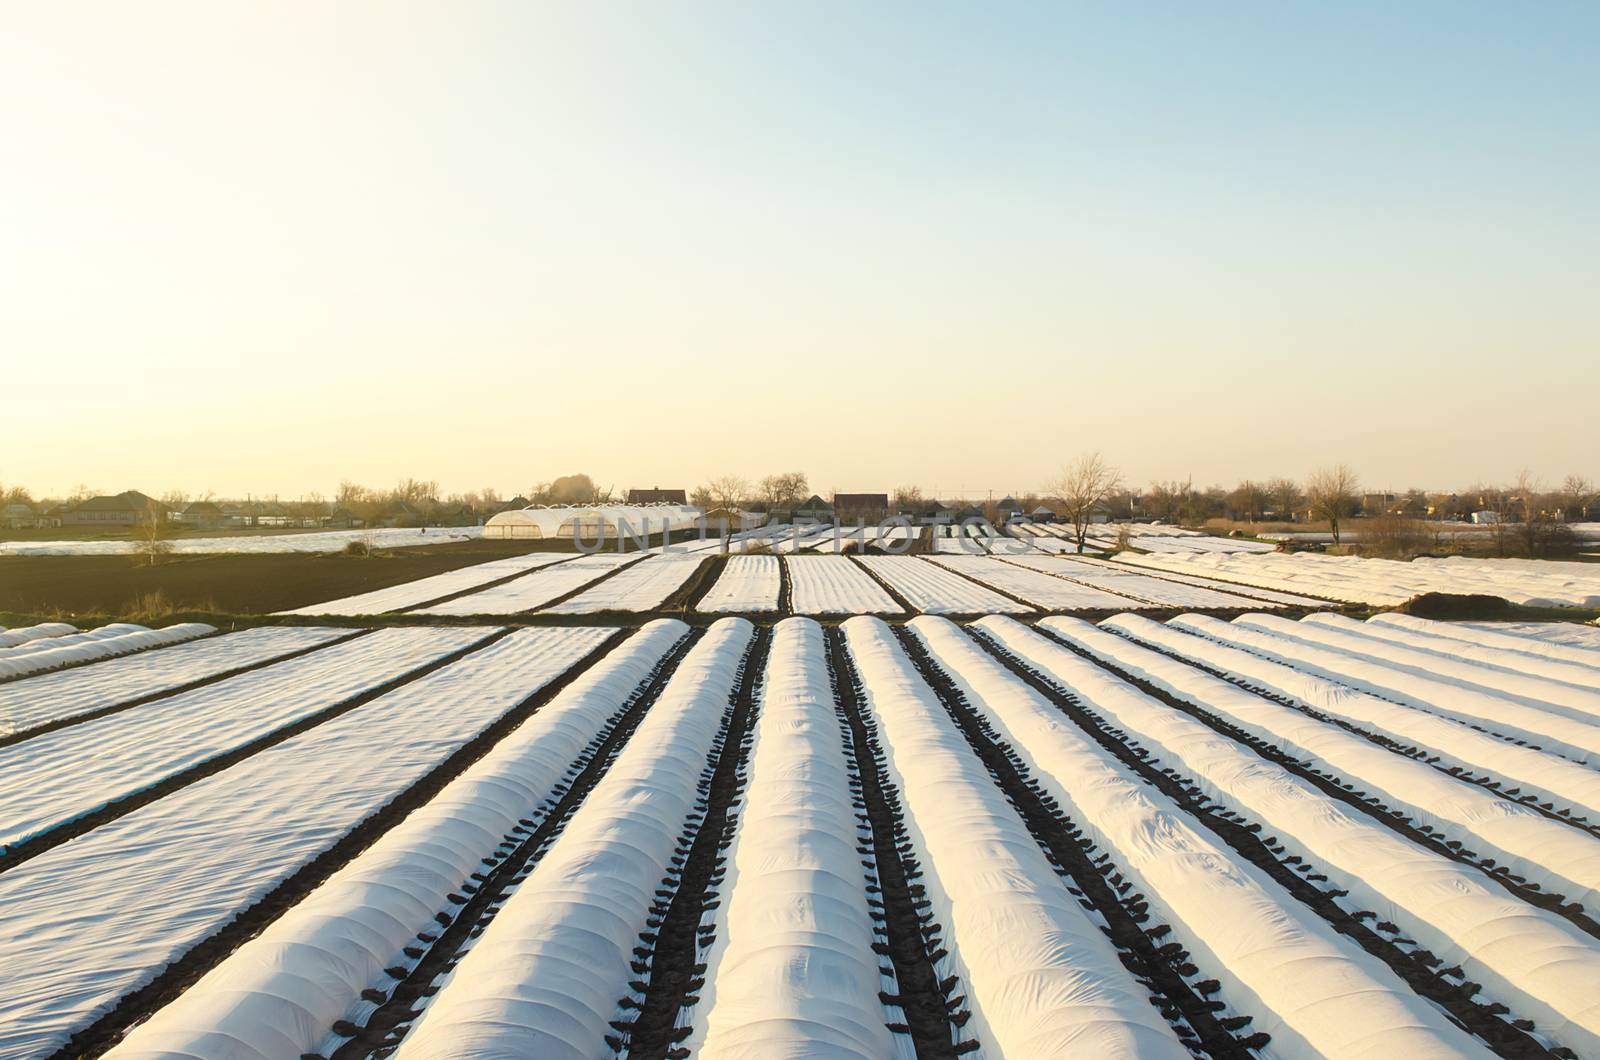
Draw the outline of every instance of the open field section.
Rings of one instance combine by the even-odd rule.
[[[704,560],[700,555],[665,554],[649,556],[598,583],[563,603],[549,609],[552,614],[589,614],[612,611],[644,612],[659,609],[695,575]]]
[[[1600,935],[1600,922],[1595,919],[1600,876],[1600,837],[1403,755],[1396,754],[1338,726],[1252,692],[1099,628],[1072,619],[1049,619],[1042,627],[1092,656],[1190,706],[1196,713],[1230,726],[1312,767],[1320,775],[1375,796],[1379,816],[1412,827],[1437,842],[1437,852],[1478,865],[1512,891],[1530,879],[1559,907],[1582,912]]]
[[[1215,973],[1220,981],[1210,998],[1227,1006],[1221,1022],[1242,1023],[1269,1038],[1271,1056],[1360,1056],[1377,1040],[1391,1053],[1416,1051],[1423,1055],[1486,1056],[1491,1054],[1410,989],[1401,977],[1298,900],[1294,894],[1257,866],[1234,856],[1225,843],[1158,788],[1147,783],[1087,733],[1066,722],[1053,704],[952,624],[924,618],[909,624],[932,658],[952,676],[964,700],[958,708],[974,718],[990,738],[1007,747],[1047,795],[1133,885],[1169,938],[1193,954],[1195,979]],[[1208,1051],[1222,1052],[1226,1044],[1213,1040]]]
[[[460,748],[609,639],[609,629],[519,630],[445,667],[0,874],[0,903],[8,912],[0,937],[0,985],[7,999],[7,1019],[0,1022],[0,1057],[36,1056],[66,1045],[71,1034],[108,1012],[118,999],[156,978],[164,969],[455,755]]]
[[[1329,606],[1329,601],[1321,598],[1244,585],[1240,583],[1162,569],[1143,567],[1138,572],[1164,581],[1213,589],[1232,595],[1247,597],[1268,603],[1294,607],[1320,608]],[[1120,570],[1130,570],[1129,562],[1136,558],[1135,554],[1123,553],[1113,560],[1084,556],[1073,556],[1076,562]]]
[[[1251,614],[1239,617],[1238,624],[1333,650],[1364,660],[1501,696],[1585,722],[1600,724],[1600,683],[1572,684],[1537,674],[1537,661],[1521,672],[1496,667],[1475,653],[1471,658],[1423,650],[1367,633],[1367,624],[1339,615],[1318,615],[1299,623],[1276,616]]]
[[[716,581],[698,603],[696,609],[703,613],[752,613],[777,611],[781,603],[782,577],[781,560],[776,555],[730,556]]]
[[[394,682],[474,644],[496,631],[487,627],[434,628],[390,628],[217,683],[0,747],[0,846],[11,856],[15,847],[203,765]]]
[[[437,605],[416,609],[411,613],[427,615],[462,616],[485,614],[512,614],[535,610],[575,592],[641,559],[641,553],[599,553],[580,557],[546,569],[538,570],[476,593],[471,593]]]
[[[1460,720],[1494,735],[1560,755],[1584,765],[1600,760],[1600,725],[1577,720],[1499,694],[1406,669],[1385,665],[1325,647],[1308,639],[1283,637],[1255,626],[1187,614],[1172,621],[1179,628],[1320,677],[1412,707]]]
[[[903,597],[919,612],[937,614],[1025,613],[1033,609],[944,568],[912,556],[860,556],[857,561]]]
[[[1562,816],[1600,828],[1600,772],[1556,755],[1489,733],[1457,719],[1408,706],[1246,651],[1210,640],[1172,624],[1157,623],[1140,616],[1124,615],[1105,620],[1101,627],[1184,661],[1205,671],[1339,725],[1391,751],[1424,761],[1444,772]]]
[[[576,558],[574,554],[544,552],[507,557],[446,572],[390,587],[278,613],[289,615],[374,615],[411,609],[503,579]]]
[[[216,627],[201,623],[179,623],[158,629],[152,629],[128,623],[114,623],[81,633],[32,642],[0,652],[0,679],[11,679],[131,654],[153,648],[173,645],[215,633]],[[0,732],[6,729],[6,721],[0,716]]]
[[[887,1027],[903,1020],[899,1007],[879,999],[898,993],[893,975],[882,972],[877,951],[883,935],[867,891],[877,880],[858,848],[871,844],[864,803],[853,791],[851,761],[830,684],[823,630],[812,620],[797,618],[781,622],[774,632],[750,754],[749,784],[727,860],[724,902],[706,912],[703,924],[712,941],[697,956],[707,970],[696,1000],[683,1008],[676,1022],[693,1030],[683,1047],[707,1060],[755,1055],[816,1055],[875,1060],[896,1055],[895,1037]]]
[[[790,589],[790,610],[795,614],[852,614],[901,613],[902,609],[868,573],[846,556],[786,556],[782,558],[787,571]]]
[[[1104,589],[1133,600],[1159,606],[1215,609],[1260,608],[1260,601],[1212,589],[1167,582],[1129,570],[1089,564],[1075,559],[1053,556],[1018,556],[1006,559],[1012,563],[1081,584]]]
[[[927,560],[1046,611],[1107,609],[1112,610],[1138,609],[1146,605],[1139,601],[1094,587],[1080,584],[1037,571],[1018,566],[997,557],[973,557],[935,556]]]
[[[421,1016],[400,1041],[398,1057],[521,1056],[595,1056],[609,1053],[607,1039],[631,1034],[615,1024],[631,1024],[654,977],[649,948],[664,932],[662,919],[681,880],[683,860],[704,821],[712,762],[738,745],[724,743],[743,666],[754,643],[754,627],[740,618],[720,620],[694,645],[626,745],[551,846],[424,1005]]]
[[[0,723],[15,733],[23,733],[47,724],[107,711],[225,675],[352,636],[360,630],[309,627],[262,627],[0,684]]]
[[[602,754],[603,741],[641,700],[690,631],[680,622],[658,619],[639,630],[584,672],[430,800],[145,1022],[134,1029],[113,1056],[205,1055],[209,1044],[224,1041],[263,1055],[332,1054],[355,1037],[335,1030],[363,1028],[380,1007],[365,992],[388,998],[413,975],[423,975],[431,951],[454,950],[453,940],[441,937],[440,919],[472,924],[458,900],[522,869],[527,847],[539,850],[537,835],[559,825],[561,802]]]
[[[1456,989],[1431,995],[1480,1032],[1519,1036],[1525,1029],[1491,1018],[1501,1005],[1552,1040],[1586,1055],[1600,1043],[1600,999],[1588,986],[1600,972],[1600,941],[1561,913],[1525,902],[1480,868],[1460,861],[1357,807],[1358,798],[1273,754],[1216,729],[1154,693],[1131,687],[1117,668],[1094,664],[1070,648],[1004,618],[983,619],[984,630],[1064,693],[1089,706],[1105,724],[1192,784],[1219,810],[1262,828],[1267,846],[1332,875],[1352,910],[1363,910],[1379,932],[1405,952],[1422,946],[1430,958],[1419,967],[1445,967],[1438,977]],[[1085,622],[1049,619],[1052,630],[1094,629]],[[1413,980],[1414,989],[1434,989],[1435,985]]]

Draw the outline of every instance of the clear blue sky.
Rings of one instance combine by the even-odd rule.
[[[1133,480],[1292,475],[1345,459],[1373,486],[1453,486],[1517,473],[1600,475],[1600,200],[1600,4],[1020,3],[198,3],[7,5],[0,48],[0,176],[8,245],[0,261],[0,351],[8,387],[0,434],[0,480],[36,486],[300,494],[352,477],[381,486],[403,475],[510,490],[576,469],[615,485],[689,485],[717,474],[806,469],[816,488],[1034,489],[1083,449],[1099,448]]]

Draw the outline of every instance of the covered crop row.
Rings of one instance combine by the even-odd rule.
[[[1058,645],[1043,642],[1039,635],[1023,631],[1005,637],[1006,644],[1074,693],[1092,702],[1107,720],[1191,778],[1213,801],[1274,831],[1278,842],[1298,857],[1336,869],[1340,885],[1384,922],[1428,949],[1440,961],[1456,964],[1482,988],[1480,1003],[1498,1003],[1535,1022],[1539,1031],[1572,1048],[1591,1052],[1600,1042],[1600,999],[1584,985],[1600,977],[1600,943],[1558,915],[1514,898],[1482,872],[1410,842],[1389,828],[1330,799],[1317,788],[1197,720],[1136,691]]]
[[[7,1019],[0,1022],[0,1057],[37,1056],[60,1046],[130,992],[154,981],[166,969],[409,789],[510,712],[522,710],[532,695],[610,637],[611,630],[522,630],[447,666],[1,873],[0,903],[7,911],[7,930],[0,933],[0,979],[7,997]]]
[[[750,613],[775,611],[779,609],[782,583],[781,560],[775,555],[729,556],[716,581],[698,603],[696,609],[704,613]]]
[[[520,1056],[592,1056],[606,1052],[614,1023],[628,1018],[631,983],[649,971],[649,922],[661,915],[672,892],[678,868],[696,830],[713,744],[728,713],[741,662],[752,641],[753,628],[742,619],[724,619],[714,625],[690,652],[613,765],[570,820],[559,838],[489,923],[401,1041],[399,1057]]]
[[[788,572],[792,612],[796,615],[901,613],[902,609],[866,572],[847,556],[784,556],[783,560]]]
[[[1129,598],[1025,568],[996,557],[973,557],[935,556],[927,560],[1047,611],[1078,610],[1127,610],[1147,606]]]
[[[590,614],[613,611],[640,612],[658,610],[688,582],[699,569],[703,559],[699,556],[668,553],[648,557],[587,589],[564,603],[549,609],[550,613],[569,614]]]
[[[31,642],[0,655],[0,679],[26,676],[90,662],[119,657],[152,648],[168,646],[216,633],[215,627],[202,623],[180,623],[157,630],[129,624],[116,623],[83,633]],[[0,717],[0,726],[5,725],[4,717]]]
[[[1032,557],[1023,556],[1007,559],[1012,563],[1126,597],[1136,605],[1141,604],[1190,608],[1229,609],[1260,607],[1259,601],[1209,588],[1166,582],[1128,569],[1105,565],[1093,565],[1074,558],[1044,556]]]
[[[0,718],[6,719],[14,732],[23,733],[50,724],[103,713],[290,656],[357,635],[361,630],[308,627],[260,627],[243,631],[11,682],[0,686]]]
[[[362,1025],[378,1002],[362,995],[372,990],[384,1000],[414,966],[440,928],[439,917],[448,922],[507,853],[538,827],[592,757],[599,740],[688,632],[683,623],[661,619],[643,628],[583,674],[431,800],[131,1034],[112,1054],[121,1057],[203,1055],[221,1046],[244,1055],[275,1056],[331,1051],[345,1039],[334,1027]]]
[[[1031,608],[939,566],[911,556],[860,556],[858,561],[907,600],[917,611],[932,614],[1026,613]]]
[[[349,616],[374,615],[407,610],[444,599],[493,582],[572,559],[572,554],[546,552],[507,557],[446,572],[382,589],[282,612],[287,615],[330,615]]]
[[[412,613],[428,615],[455,616],[514,614],[538,609],[579,590],[642,558],[640,553],[598,553],[569,560],[546,569],[534,571],[488,589],[458,597],[440,604],[417,609]]]
[[[493,627],[388,629],[284,663],[0,748],[0,773],[7,781],[0,793],[0,845],[9,855],[16,846],[111,804],[117,803],[289,726],[310,719],[398,681],[497,632]]]

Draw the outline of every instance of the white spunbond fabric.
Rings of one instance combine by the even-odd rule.
[[[1306,672],[1410,706],[1449,716],[1585,764],[1600,760],[1600,726],[1568,718],[1494,692],[1455,684],[1317,646],[1307,641],[1278,636],[1261,630],[1200,615],[1185,614],[1170,620],[1173,626],[1223,644],[1237,647]]]
[[[619,756],[567,824],[564,831],[479,937],[400,1044],[397,1055],[408,1060],[433,1057],[540,1058],[575,1060],[609,1054],[605,1038],[622,1012],[618,1002],[629,993],[632,953],[697,796],[698,785],[737,681],[739,664],[753,636],[753,626],[741,618],[720,619],[688,653]]]
[[[1390,612],[1373,616],[1372,623],[1413,630],[1476,645],[1583,665],[1592,668],[1600,668],[1600,646],[1588,646],[1532,635],[1532,628],[1524,627],[1490,628],[1477,624],[1432,621],[1409,615]],[[1546,623],[1533,627],[1549,632],[1574,630],[1582,632],[1584,627],[1569,623]]]
[[[71,635],[78,632],[76,627],[66,623],[56,622],[48,622],[30,626],[0,630],[0,648],[10,648],[36,640],[48,638],[54,638]]]
[[[603,628],[521,630],[353,709],[76,837],[0,874],[0,995],[5,997],[6,1019],[0,1020],[0,1060],[49,1054],[130,991],[139,988],[386,806],[530,695],[596,647],[612,632]]]
[[[835,712],[821,627],[808,618],[789,618],[775,628],[750,756],[749,779],[735,838],[727,854],[728,868],[717,939],[706,956],[706,980],[690,1018],[694,1034],[682,1044],[702,1060],[751,1060],[822,1055],[880,1060],[896,1053],[885,1009],[877,997],[882,983],[867,895],[843,735]]]
[[[1055,556],[1017,556],[1006,561],[1128,597],[1138,604],[1192,608],[1260,608],[1261,601],[1209,588],[1164,580],[1126,568],[1119,568],[1109,565],[1093,565],[1074,558]]]
[[[1331,627],[1453,659],[1465,658],[1478,666],[1569,684],[1584,689],[1600,688],[1600,661],[1594,665],[1555,659],[1485,644],[1475,644],[1427,630],[1369,620],[1361,623],[1341,615],[1320,615],[1315,620]]]
[[[1188,1051],[1150,1002],[1149,991],[1133,979],[1099,925],[1072,896],[1027,829],[881,620],[857,617],[843,623],[847,644],[862,680],[866,702],[877,721],[887,769],[901,795],[909,840],[917,852],[933,919],[943,926],[948,956],[935,965],[938,976],[957,975],[972,1013],[961,1033],[990,1057],[1189,1057]]]
[[[615,575],[600,582],[564,603],[549,609],[550,614],[591,614],[610,611],[644,612],[658,609],[695,574],[704,560],[702,556],[668,553],[649,556]]]
[[[904,597],[916,610],[931,614],[1025,613],[1033,609],[955,573],[912,556],[861,556],[859,562]]]
[[[1271,1055],[1297,1058],[1458,1057],[1491,1055],[1433,1006],[1416,995],[1390,968],[1337,932],[1267,876],[1200,831],[1171,800],[1135,776],[1063,718],[1052,705],[994,661],[957,628],[920,619],[911,623],[936,660],[962,685],[973,707],[989,717],[1040,782],[1134,883],[1194,957],[1200,976],[1215,976],[1224,984],[1220,996],[1234,1012],[1253,1016],[1252,1029],[1269,1032]],[[1034,635],[1010,619],[987,618],[974,625],[1001,644]]]
[[[0,718],[8,718],[17,730],[25,730],[171,690],[184,685],[360,633],[364,630],[318,627],[259,627],[149,652],[103,661],[68,671],[33,676],[0,686]]]
[[[902,609],[879,584],[848,556],[787,556],[783,559],[789,575],[792,612],[796,614],[836,614],[901,613]]]
[[[1174,653],[1331,716],[1440,756],[1446,763],[1490,778],[1508,788],[1576,814],[1600,821],[1600,772],[1559,757],[1482,733],[1460,721],[1396,703],[1205,638],[1140,616],[1117,616],[1100,623],[1105,628]]]
[[[0,773],[8,779],[0,793],[0,847],[14,846],[281,729],[385,684],[488,637],[497,627],[413,627],[386,629],[307,656],[0,748]]]
[[[277,613],[284,615],[376,615],[419,606],[503,578],[567,561],[576,557],[568,553],[532,553],[526,555],[507,557],[450,571],[389,587]]]
[[[542,568],[498,585],[442,603],[413,610],[412,614],[451,616],[468,616],[482,614],[511,614],[535,610],[606,577],[619,569],[642,559],[642,553],[597,553]]]
[[[34,641],[16,650],[19,654],[0,659],[0,677],[22,677],[70,666],[107,659],[179,643],[216,633],[215,627],[202,623],[182,623],[160,629],[142,629],[101,634],[98,630],[81,638],[72,636],[51,640]]]
[[[1192,704],[1270,744],[1282,748],[1340,782],[1355,781],[1354,787],[1393,803],[1432,830],[1481,857],[1492,856],[1513,871],[1579,905],[1594,916],[1596,891],[1600,888],[1600,838],[1477,786],[1460,780],[1296,710],[1245,691],[1225,681],[1099,628],[1048,620],[1042,625],[1062,638],[1174,696]]]
[[[226,1055],[240,1059],[299,1055],[316,1050],[336,1021],[356,1016],[364,989],[393,987],[385,969],[411,964],[401,951],[448,906],[448,897],[478,871],[520,820],[535,816],[590,743],[688,630],[680,621],[661,619],[648,624],[589,669],[454,781],[308,896],[125,1038],[110,1054],[125,1060]]]
[[[1460,964],[1474,981],[1484,983],[1487,996],[1536,1021],[1540,1032],[1581,1052],[1600,1050],[1600,994],[1591,988],[1600,978],[1600,944],[1560,917],[1515,899],[1473,867],[1459,864],[1412,844],[1382,825],[1345,808],[1280,767],[1195,720],[1152,699],[1040,634],[1007,645],[1058,684],[1191,778],[1211,800],[1263,822],[1292,853],[1332,868],[1359,905],[1396,924],[1449,964]]]
[[[775,611],[780,605],[781,576],[780,561],[776,555],[736,556],[728,557],[717,580],[697,605],[697,610],[703,613],[749,613]]]
[[[996,557],[933,556],[927,560],[1046,610],[1106,609],[1113,610],[1137,609],[1140,605],[1129,598],[1018,566]]]
[[[103,626],[53,637],[39,638],[15,646],[0,648],[0,660],[12,659],[39,651],[132,633],[149,631],[149,627],[131,623],[113,623]]]

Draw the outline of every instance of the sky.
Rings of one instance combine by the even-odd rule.
[[[1133,483],[1177,477],[1225,484],[1348,462],[1370,487],[1451,487],[1515,476],[1600,475],[1600,5],[1589,3],[1040,2],[286,2],[0,3],[0,482],[57,494],[75,487],[294,496],[415,476],[454,491],[494,486],[506,494],[578,470],[619,489],[802,469],[817,490],[888,490],[911,483],[944,496],[1039,489],[1080,453],[1097,449]]]

